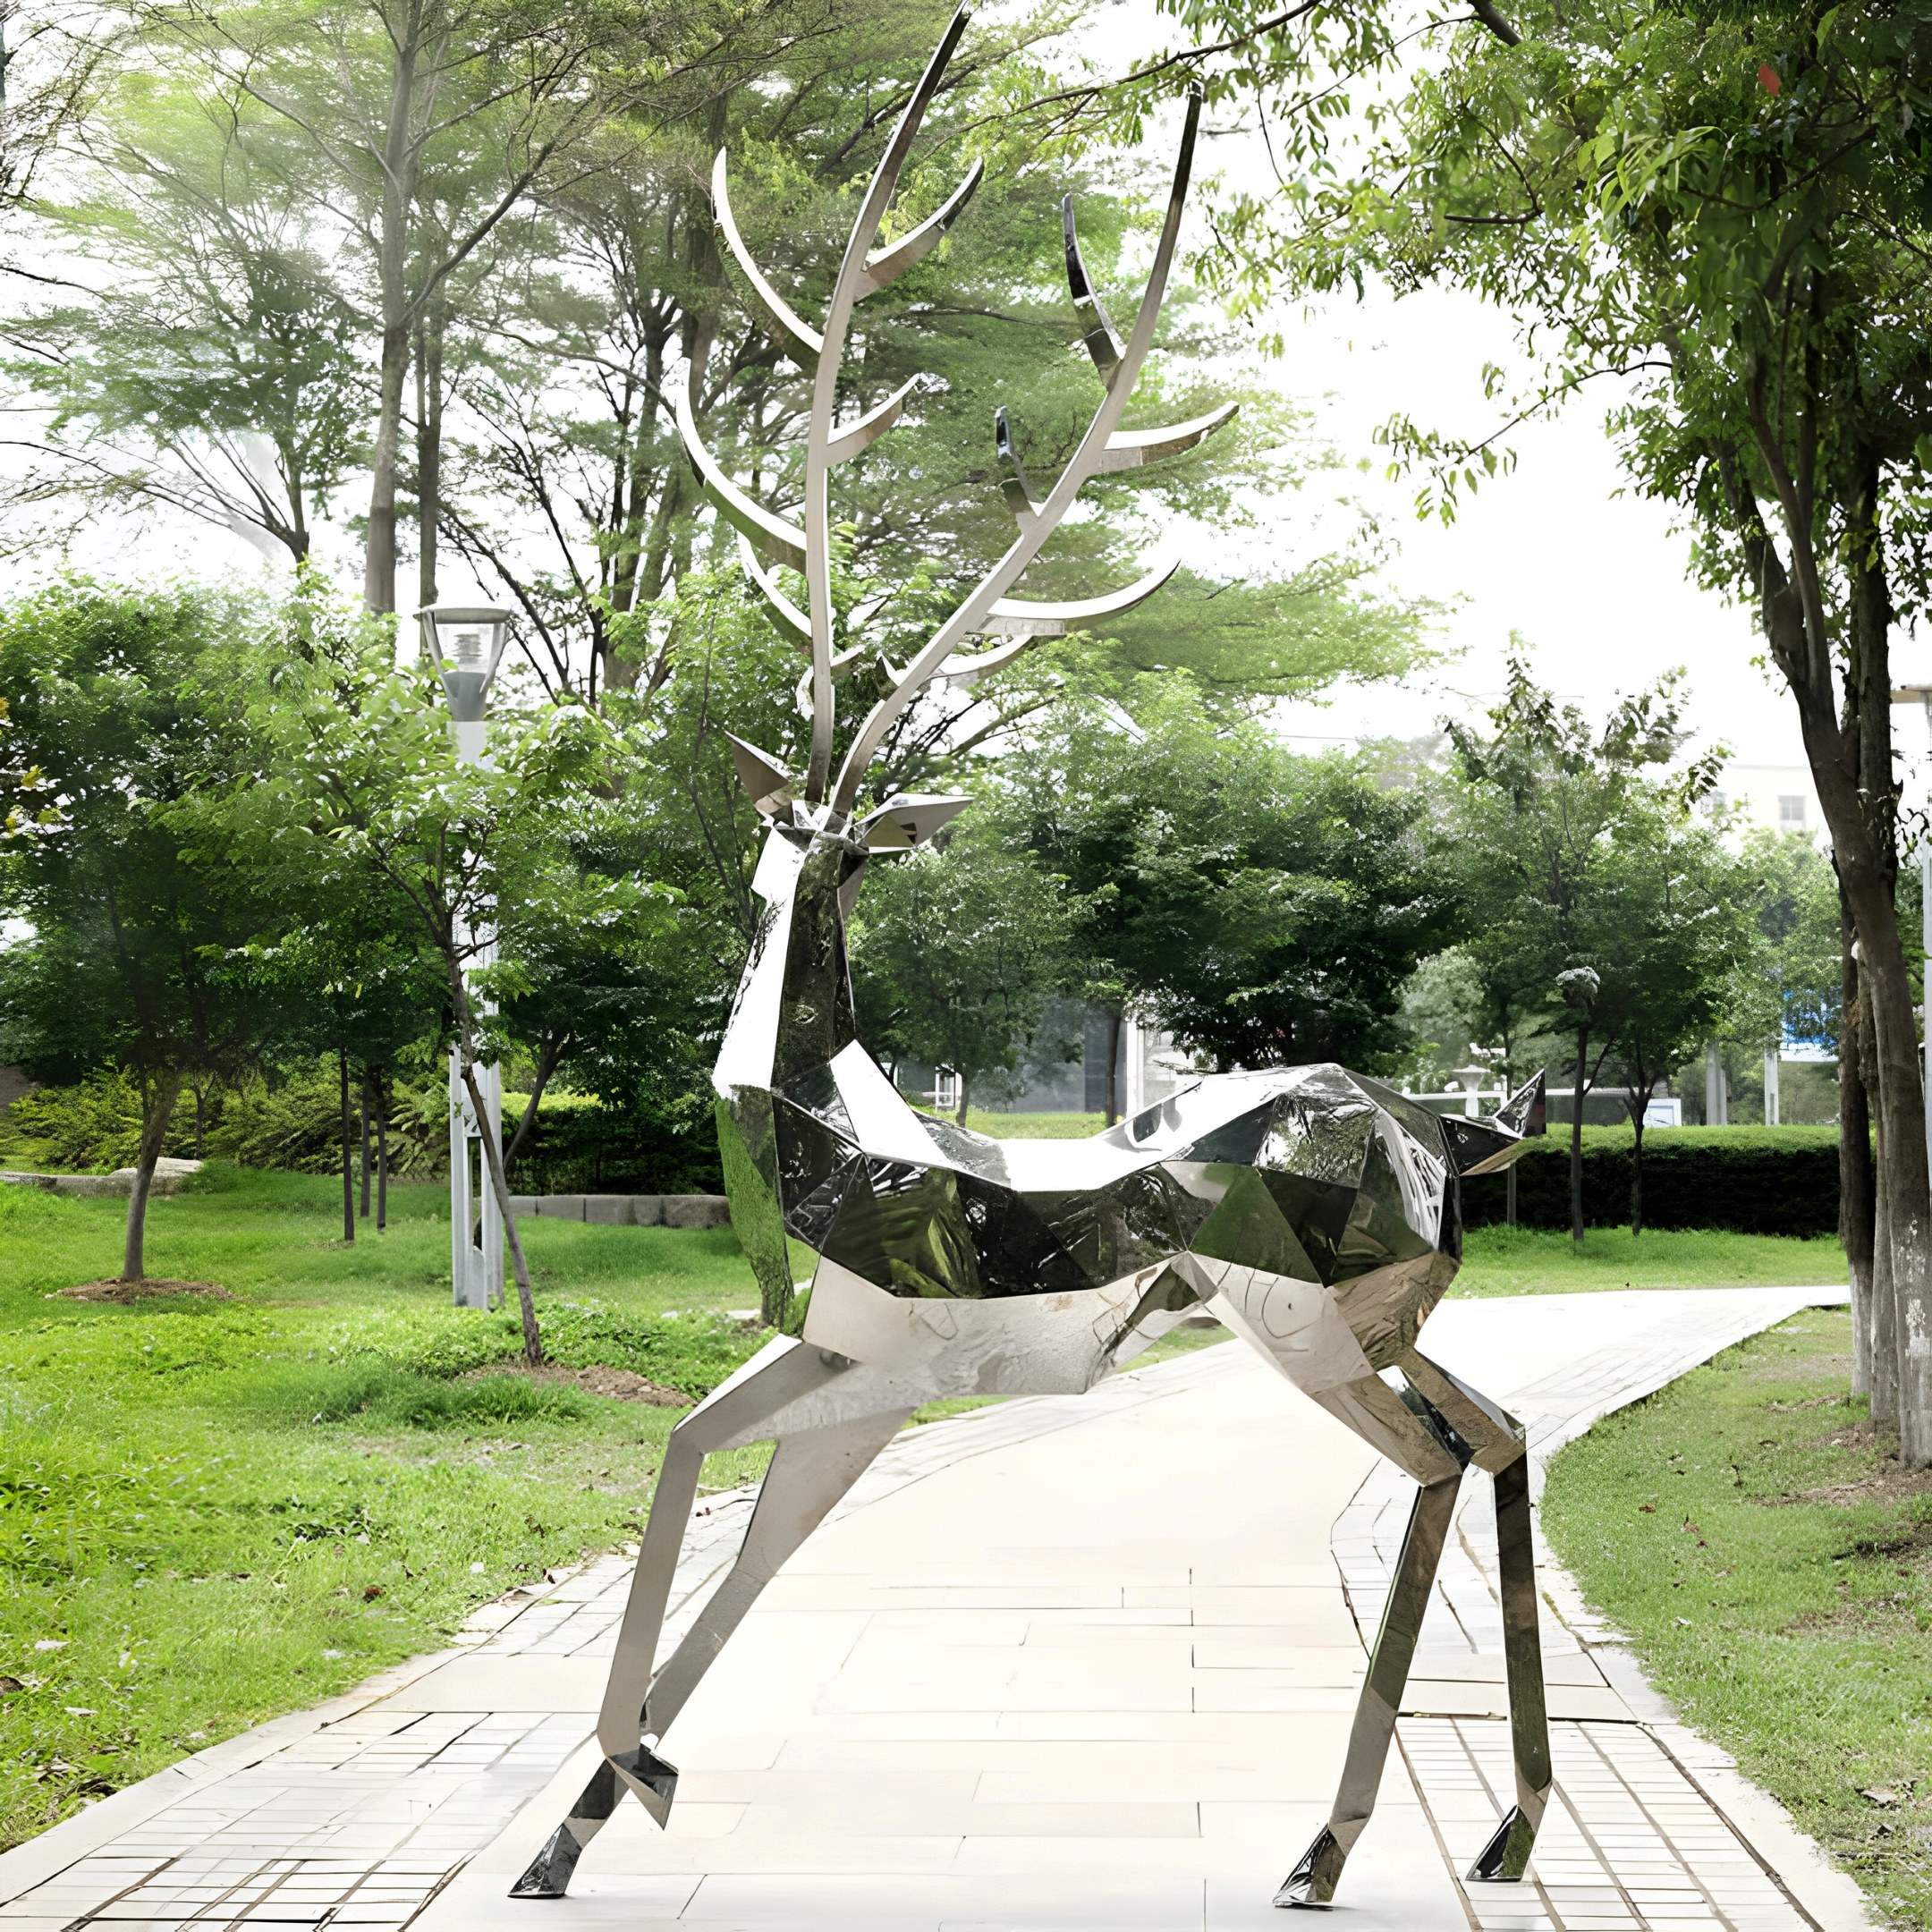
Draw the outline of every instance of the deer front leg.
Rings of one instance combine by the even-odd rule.
[[[1454,1508],[1462,1475],[1459,1470],[1419,1487],[1401,1550],[1352,1726],[1343,1772],[1329,1819],[1277,1893],[1274,1903],[1284,1908],[1326,1906],[1332,1899],[1345,1860],[1372,1814],[1420,1630]]]
[[[1515,1461],[1495,1475],[1499,1579],[1511,1719],[1516,1801],[1467,1874],[1473,1881],[1514,1881],[1525,1875],[1553,1783],[1532,1544],[1528,1456],[1520,1452]]]
[[[1496,1512],[1499,1599],[1503,1620],[1516,1801],[1466,1874],[1471,1882],[1520,1881],[1527,1868],[1553,1783],[1531,1528],[1530,1465],[1523,1428],[1510,1413],[1419,1353],[1412,1353],[1403,1368],[1411,1382],[1472,1447],[1474,1462],[1493,1475]]]
[[[670,1435],[622,1623],[598,1723],[598,1738],[606,1753],[572,1809],[511,1890],[513,1897],[563,1897],[581,1852],[606,1822],[626,1786],[635,1792],[662,1823],[674,1789],[676,1773],[642,1741],[651,1731],[643,1717],[661,1631],[704,1456],[736,1440],[758,1440],[759,1431],[790,1404],[818,1389],[849,1365],[794,1340],[776,1337],[676,1424]]]

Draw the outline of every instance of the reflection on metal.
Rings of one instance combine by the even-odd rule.
[[[1147,288],[1123,343],[1095,299],[1067,221],[1072,292],[1106,392],[1067,468],[1038,496],[1013,456],[1004,467],[1021,534],[919,649],[862,724],[835,780],[832,771],[833,634],[825,477],[836,448],[832,395],[854,303],[877,284],[874,241],[913,136],[963,26],[958,16],[910,101],[867,194],[833,292],[817,343],[803,521],[767,546],[770,518],[702,452],[688,405],[679,419],[720,511],[765,552],[803,569],[809,609],[801,611],[761,566],[750,572],[795,635],[805,620],[813,750],[802,775],[750,745],[733,745],[739,776],[768,829],[754,883],[763,912],[713,1074],[733,1226],[757,1275],[774,1340],[674,1428],[666,1452],[597,1727],[604,1758],[579,1801],[516,1884],[515,1895],[555,1897],[624,1789],[663,1821],[677,1786],[661,1740],[767,1580],[833,1508],[915,1407],[937,1396],[1082,1392],[1197,1309],[1214,1312],[1293,1384],[1423,1486],[1370,1667],[1332,1818],[1279,1894],[1284,1906],[1326,1903],[1372,1807],[1462,1471],[1471,1462],[1496,1478],[1518,1802],[1479,1858],[1473,1877],[1521,1878],[1550,1786],[1522,1432],[1511,1418],[1418,1352],[1418,1334],[1460,1262],[1462,1177],[1504,1165],[1521,1149],[1537,1088],[1526,1088],[1490,1119],[1443,1120],[1379,1083],[1326,1064],[1206,1077],[1088,1141],[1001,1142],[911,1109],[857,1038],[843,928],[871,855],[924,845],[963,801],[901,796],[855,817],[860,779],[890,724],[927,684],[959,674],[964,641],[1036,616],[1042,629],[1079,621],[1083,606],[1015,605],[1006,596],[1090,477],[1114,465],[1119,418],[1148,350],[1176,243],[1201,102],[1191,96],[1173,191]],[[740,1555],[662,1665],[658,1640],[704,1454],[759,1439],[777,1444]],[[1131,441],[1142,459],[1192,445],[1224,411]],[[817,1257],[809,1284],[794,1286],[792,1247]]]

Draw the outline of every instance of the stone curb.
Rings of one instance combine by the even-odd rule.
[[[723,1195],[559,1194],[538,1196],[511,1195],[511,1209],[519,1218],[531,1216],[607,1225],[664,1226],[677,1228],[714,1228],[730,1225],[729,1200]]]

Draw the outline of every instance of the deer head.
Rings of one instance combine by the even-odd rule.
[[[769,908],[798,904],[829,889],[848,911],[866,853],[923,844],[965,801],[895,797],[853,819],[865,774],[894,723],[929,685],[966,685],[1010,662],[1036,640],[1121,614],[1153,594],[1177,567],[1169,561],[1116,590],[1085,599],[1042,603],[1009,595],[1093,476],[1137,467],[1193,448],[1235,414],[1234,402],[1166,428],[1123,430],[1118,427],[1155,334],[1178,240],[1203,96],[1191,89],[1174,177],[1154,261],[1131,326],[1123,340],[1110,320],[1082,260],[1071,195],[1061,204],[1066,272],[1085,346],[1105,386],[1102,400],[1066,465],[1042,495],[1029,479],[1004,409],[996,413],[995,441],[1004,496],[1018,526],[1013,542],[922,644],[860,722],[835,775],[835,687],[866,652],[838,637],[831,580],[829,483],[833,469],[861,453],[900,420],[918,378],[854,419],[838,418],[838,376],[857,304],[890,285],[929,253],[952,227],[981,179],[978,163],[935,212],[894,243],[874,247],[919,130],[968,22],[962,6],[914,89],[873,175],[847,241],[820,327],[812,327],[771,284],[746,248],[730,208],[726,154],[717,154],[711,183],[715,212],[724,246],[788,353],[812,377],[801,519],[778,516],[730,478],[707,448],[696,421],[703,359],[694,356],[675,403],[680,433],[708,499],[738,532],[741,560],[780,625],[808,660],[799,693],[812,730],[806,771],[795,775],[758,748],[733,741],[738,774],[770,830],[755,885]],[[803,576],[803,608],[777,574],[787,569]]]

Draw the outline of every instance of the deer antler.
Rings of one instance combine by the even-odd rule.
[[[985,672],[1010,660],[1029,639],[1091,617],[1120,613],[1153,593],[1173,571],[1171,564],[1106,597],[1069,605],[1038,605],[1004,598],[1065,516],[1082,486],[1093,476],[1192,447],[1234,414],[1233,403],[1172,429],[1117,433],[1116,426],[1151,346],[1178,241],[1202,104],[1201,89],[1191,87],[1173,186],[1153,263],[1129,337],[1122,345],[1095,294],[1079,248],[1070,197],[1062,205],[1070,288],[1083,322],[1086,344],[1106,390],[1075,451],[1045,497],[1034,498],[1003,410],[996,419],[996,442],[1004,471],[1002,487],[1021,527],[1015,541],[909,664],[902,676],[865,719],[846,756],[832,796],[835,810],[850,811],[864,771],[893,724],[927,684],[937,677]],[[999,648],[949,669],[948,660],[966,637],[992,628],[1023,631],[1020,646]]]
[[[835,653],[830,575],[829,470],[868,447],[900,419],[913,382],[848,425],[835,420],[838,373],[856,304],[908,271],[942,239],[977,188],[983,170],[978,162],[938,209],[894,244],[872,250],[917,132],[967,24],[968,8],[957,11],[907,104],[871,179],[845,248],[820,328],[815,331],[770,284],[747,250],[730,206],[725,154],[717,155],[711,190],[721,237],[786,350],[813,378],[807,436],[802,525],[774,514],[733,480],[705,448],[695,418],[704,357],[694,356],[675,404],[679,431],[708,497],[740,534],[743,564],[781,625],[810,657],[801,696],[808,696],[813,736],[802,797],[814,805],[827,799],[834,725],[834,680],[865,654],[858,646]],[[1075,230],[1071,196],[1062,201],[1068,283],[1089,352],[1107,391],[1074,453],[1044,498],[1034,496],[1003,409],[995,422],[1003,490],[1021,528],[1015,542],[925,644],[865,719],[830,791],[833,809],[849,814],[865,769],[894,722],[929,682],[967,683],[1012,660],[1035,639],[1127,610],[1155,592],[1176,567],[1170,562],[1118,590],[1089,599],[1043,603],[1006,597],[1092,476],[1134,467],[1194,447],[1236,413],[1233,402],[1169,428],[1122,432],[1115,428],[1153,339],[1177,242],[1203,97],[1191,88],[1172,192],[1149,277],[1127,341],[1121,343],[1089,276]],[[771,564],[801,570],[807,588],[803,610],[781,589]],[[976,656],[954,657],[960,644],[980,634],[1011,640]]]

